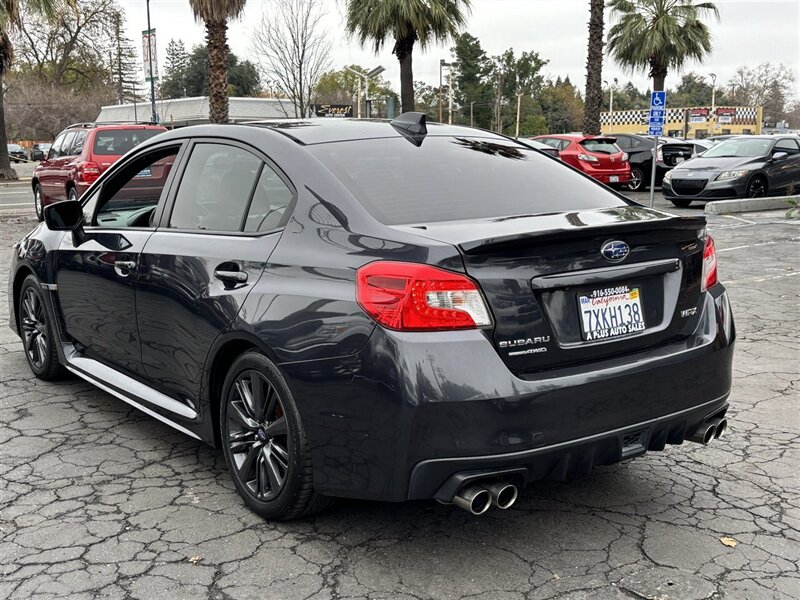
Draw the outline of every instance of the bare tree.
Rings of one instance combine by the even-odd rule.
[[[260,24],[254,32],[253,48],[265,77],[275,83],[294,105],[294,118],[307,116],[312,93],[320,77],[330,65],[331,42],[327,40],[328,32],[322,26],[323,9],[319,0],[276,0],[268,3],[262,15]],[[282,105],[285,115],[289,116],[287,108]]]

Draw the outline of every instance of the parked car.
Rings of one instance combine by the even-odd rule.
[[[800,187],[800,144],[796,136],[747,135],[723,140],[697,157],[685,162],[665,176],[662,187],[663,195],[677,207],[686,207],[696,200],[710,200],[746,197],[761,197],[769,195],[781,195]]]
[[[7,146],[9,157],[14,163],[18,163],[27,159],[26,151],[19,144],[11,143],[12,144],[7,144]]]
[[[693,157],[697,156],[701,154],[718,143],[718,141],[709,140],[705,139],[695,139],[693,140],[688,140],[692,146],[693,152]]]
[[[631,176],[628,188],[632,191],[642,191],[649,187],[651,178],[652,166],[652,154],[653,142],[652,138],[631,134],[619,133],[621,134],[610,134],[622,150],[628,153],[631,171]],[[655,185],[660,185],[665,173],[693,155],[692,145],[686,141],[669,138],[659,138],[656,160],[656,172]]]
[[[45,206],[45,221],[14,246],[9,273],[10,324],[22,338],[29,367],[39,379],[55,379],[63,367],[187,435],[221,447],[236,489],[250,508],[268,519],[290,519],[321,509],[332,496],[394,501],[433,498],[478,513],[513,505],[520,485],[546,477],[561,478],[690,440],[706,444],[725,430],[735,332],[727,295],[717,276],[715,247],[702,217],[677,217],[638,205],[525,145],[491,132],[427,122],[423,113],[407,113],[390,122],[330,119],[180,128],[140,144],[98,178],[80,200]],[[154,186],[138,186],[155,172],[168,173]]]
[[[31,182],[36,214],[39,220],[43,220],[43,208],[52,203],[65,200],[77,200],[94,181],[123,155],[148,139],[165,131],[164,127],[155,125],[121,124],[105,125],[90,123],[72,125],[59,134],[45,157],[34,169]]]
[[[528,145],[544,153],[559,159],[560,155],[558,148],[542,143],[530,137],[531,138],[523,138],[523,142]]]
[[[28,159],[34,161],[40,161],[44,160],[52,144],[46,143],[34,143],[30,149],[28,153]]]
[[[631,175],[628,157],[615,143],[613,138],[598,136],[585,136],[581,134],[550,134],[531,138],[534,140],[557,149],[561,160],[601,182],[618,188],[628,185]]]

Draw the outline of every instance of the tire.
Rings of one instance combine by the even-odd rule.
[[[685,208],[689,207],[692,201],[693,200],[685,199],[675,199],[669,198],[670,202],[675,206],[681,208]]]
[[[78,195],[76,189],[73,187],[69,187],[67,191],[67,197],[68,201],[73,201],[77,202],[78,200]]]
[[[23,282],[18,299],[17,316],[24,347],[26,359],[32,371],[37,378],[44,380],[53,380],[63,375],[63,369],[59,363],[54,328],[50,321],[44,302],[40,285],[33,275],[28,275]]]
[[[761,175],[756,175],[748,182],[746,190],[746,198],[766,197],[768,190],[768,184],[766,178]]]
[[[646,186],[645,181],[645,177],[644,173],[642,169],[638,167],[631,167],[631,179],[627,186],[629,191],[639,191],[644,190]]]
[[[332,503],[331,499],[317,494],[313,487],[311,459],[306,438],[293,396],[278,369],[264,355],[250,350],[235,360],[225,380],[220,405],[220,437],[227,466],[238,492],[250,509],[263,518],[275,521],[283,521],[303,517],[322,510]]]
[[[41,186],[38,182],[34,187],[34,206],[37,218],[39,221],[43,221],[43,210],[44,206],[43,201],[43,195]]]

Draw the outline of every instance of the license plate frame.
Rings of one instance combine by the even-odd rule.
[[[611,175],[613,176],[609,176],[609,183],[618,183],[619,181],[619,176]]]
[[[645,322],[641,286],[637,284],[619,284],[610,286],[580,290],[576,294],[576,298],[581,339],[587,342],[604,341],[616,339],[645,332],[648,327]]]

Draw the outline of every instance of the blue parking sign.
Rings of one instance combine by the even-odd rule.
[[[656,110],[664,110],[666,106],[666,91],[653,91],[651,94],[651,100],[650,107],[651,111],[655,109]]]
[[[650,125],[649,129],[648,130],[648,135],[651,136],[661,136],[663,132],[663,125],[660,125],[656,126]]]

